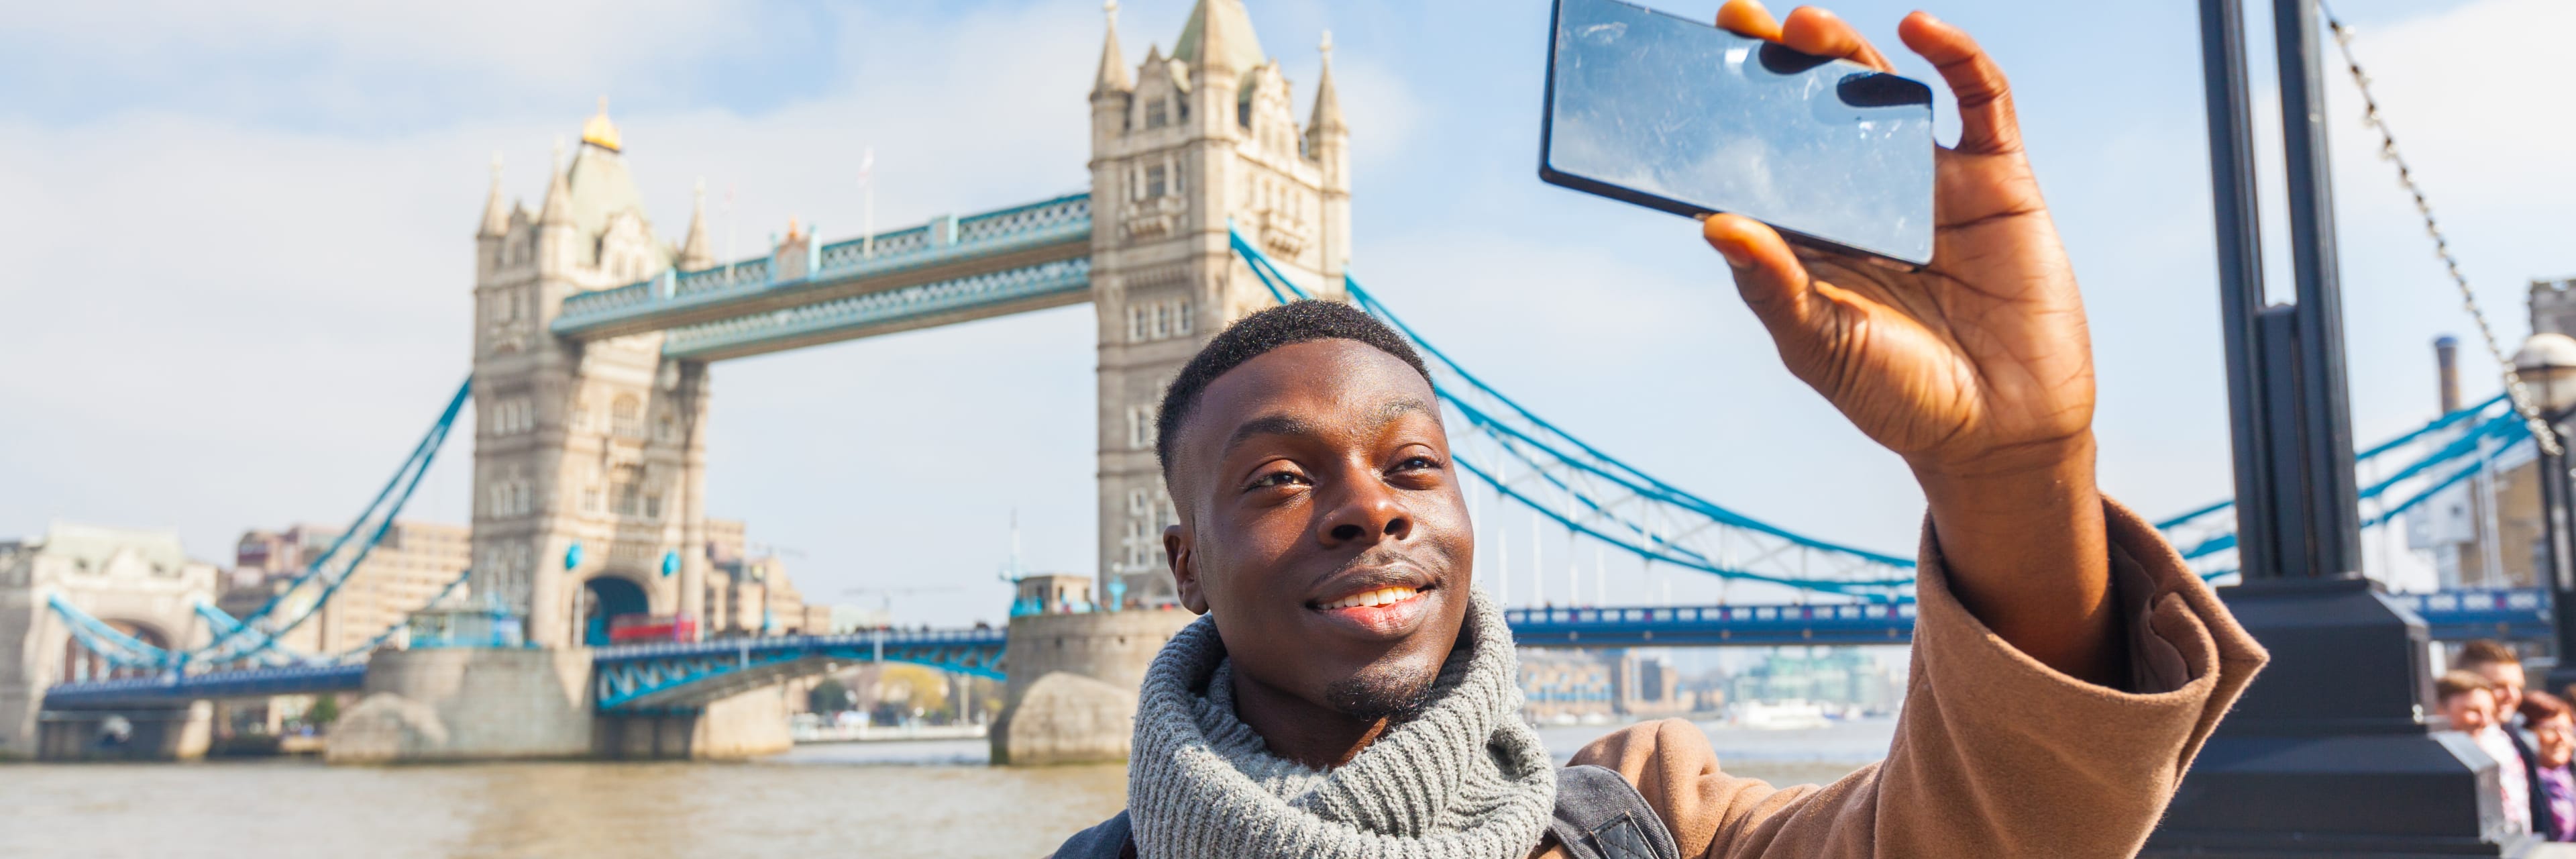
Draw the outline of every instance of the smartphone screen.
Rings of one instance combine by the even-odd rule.
[[[1821,58],[1617,0],[1557,0],[1539,171],[1546,182],[1691,217],[1727,211],[1763,221],[1804,244],[1882,257],[1914,266],[1928,265],[1932,254],[1932,97],[1926,85],[1847,61]]]

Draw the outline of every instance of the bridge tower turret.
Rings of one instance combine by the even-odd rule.
[[[1257,243],[1312,294],[1337,298],[1348,245],[1348,133],[1327,71],[1321,81],[1310,127],[1299,128],[1290,84],[1261,49],[1242,0],[1198,0],[1168,58],[1153,46],[1129,80],[1117,40],[1114,4],[1092,100],[1093,299],[1098,315],[1100,596],[1106,601],[1162,605],[1176,596],[1162,548],[1162,530],[1177,521],[1153,452],[1156,408],[1172,377],[1202,343],[1232,321],[1273,301],[1229,247],[1229,224]]]
[[[537,215],[501,204],[498,176],[477,237],[473,594],[524,616],[530,642],[557,647],[583,644],[592,617],[631,612],[703,614],[705,559],[702,505],[707,378],[704,363],[663,360],[659,332],[585,343],[555,338],[548,329],[566,296],[653,278],[681,256],[705,257],[703,224],[695,224],[688,248],[678,250],[657,242],[623,158],[621,136],[602,103],[569,161],[550,164],[546,196]]]

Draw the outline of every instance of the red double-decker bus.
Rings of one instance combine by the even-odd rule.
[[[612,617],[609,624],[608,639],[611,644],[624,644],[670,642],[686,642],[695,639],[695,619],[681,615],[623,614]]]

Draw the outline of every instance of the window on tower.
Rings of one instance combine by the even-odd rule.
[[[624,437],[641,438],[644,433],[639,399],[631,395],[621,395],[613,400],[611,407],[611,430],[613,434]]]
[[[1158,97],[1147,102],[1145,106],[1145,123],[1148,128],[1158,128],[1169,124],[1169,102],[1167,98]]]
[[[1155,165],[1146,168],[1146,198],[1157,198],[1167,195],[1167,171],[1163,166]]]

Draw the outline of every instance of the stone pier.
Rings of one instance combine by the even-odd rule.
[[[379,652],[372,658],[364,681],[364,696],[335,722],[326,757],[332,764],[569,758],[587,757],[593,753],[593,710],[590,697],[591,659],[586,649],[508,649],[438,648]]]
[[[1130,751],[1138,691],[1144,674],[1162,645],[1197,616],[1177,608],[1112,612],[1028,615],[1012,618],[1008,631],[1008,677],[1004,709],[988,734],[993,764],[1021,765],[1124,761]]]
[[[589,758],[612,759],[739,759],[785,752],[791,747],[785,686],[764,687],[694,707],[642,713],[598,713],[591,695],[592,664],[589,651],[576,648],[485,649],[441,648],[381,652],[369,664],[363,697],[337,721],[328,742],[328,761],[351,764]]]
[[[596,717],[594,756],[605,759],[630,759],[728,760],[750,758],[786,752],[794,745],[788,726],[790,716],[786,696],[795,684],[782,684],[749,691],[691,709],[639,714],[602,714]]]
[[[201,759],[207,752],[211,735],[211,704],[201,701],[182,706],[133,708],[112,711],[44,712],[39,717],[37,757],[49,761],[165,761]]]

